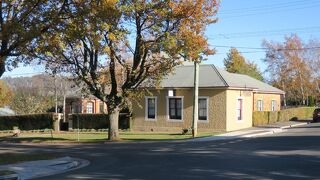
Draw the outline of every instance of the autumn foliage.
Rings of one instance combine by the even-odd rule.
[[[165,75],[171,72],[173,68],[184,60],[201,61],[205,55],[215,53],[209,46],[204,34],[207,25],[216,22],[215,16],[219,3],[215,0],[130,0],[81,0],[73,2],[69,8],[69,19],[54,33],[44,36],[38,40],[39,48],[33,51],[33,55],[47,63],[48,68],[56,72],[63,71],[72,74],[80,81],[86,84],[91,93],[108,105],[110,124],[109,139],[118,139],[118,115],[121,108],[126,105],[130,96],[140,87],[141,83],[148,81],[155,84]]]
[[[263,45],[266,49],[266,57],[264,61],[267,63],[268,67],[267,69],[270,74],[271,79],[270,80],[275,86],[280,88],[286,92],[285,103],[306,105],[308,100],[309,100],[308,96],[316,96],[319,100],[320,91],[319,87],[320,79],[319,69],[320,65],[320,61],[319,57],[320,53],[319,49],[314,47],[318,47],[320,43],[312,41],[305,43],[296,35],[292,35],[290,36],[286,36],[284,42],[274,42],[264,41]]]

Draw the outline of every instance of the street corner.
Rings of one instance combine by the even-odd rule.
[[[59,174],[78,169],[88,166],[91,163],[87,160],[66,156],[66,157],[59,158],[50,160],[44,160],[32,161],[14,164],[0,166],[0,173],[3,172],[0,176],[0,180],[19,180],[30,179],[48,176],[52,175]]]

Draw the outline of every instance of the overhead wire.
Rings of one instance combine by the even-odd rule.
[[[297,4],[294,6],[281,6],[268,8],[262,9],[258,9],[254,11],[248,11],[244,10],[238,13],[229,13],[229,15],[224,16],[224,14],[222,13],[218,14],[218,18],[219,16],[220,15],[222,15],[223,16],[219,18],[222,19],[226,19],[237,18],[247,16],[253,16],[257,15],[274,13],[288,11],[296,10],[300,10],[308,8],[312,8],[320,6],[320,2],[318,1],[314,2],[310,1],[304,1],[304,3],[302,4]],[[267,5],[266,7],[268,7]],[[246,13],[243,13],[244,12]]]
[[[246,8],[240,8],[227,10],[218,12],[218,14],[222,15],[227,14],[231,14],[236,12],[237,13],[241,12],[241,13],[245,11],[245,12],[252,11],[258,11],[271,8],[282,7],[284,6],[287,7],[291,5],[301,4],[301,3],[305,4],[307,2],[304,0],[299,0],[295,1],[285,2],[279,3],[267,4],[263,5],[250,7]],[[308,1],[311,2],[313,1]]]

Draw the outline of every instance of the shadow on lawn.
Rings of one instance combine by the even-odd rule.
[[[21,143],[25,142],[26,143],[33,143],[38,142],[38,143],[42,142],[59,141],[67,141],[67,140],[63,138],[59,138],[43,137],[16,137],[9,136],[5,137],[1,137],[0,139],[0,142]]]

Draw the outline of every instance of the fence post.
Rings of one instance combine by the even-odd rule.
[[[60,130],[60,121],[62,117],[62,114],[60,113],[54,113],[53,116],[53,128],[55,132],[59,132]]]
[[[68,114],[68,129],[69,131],[73,130],[73,114]]]

